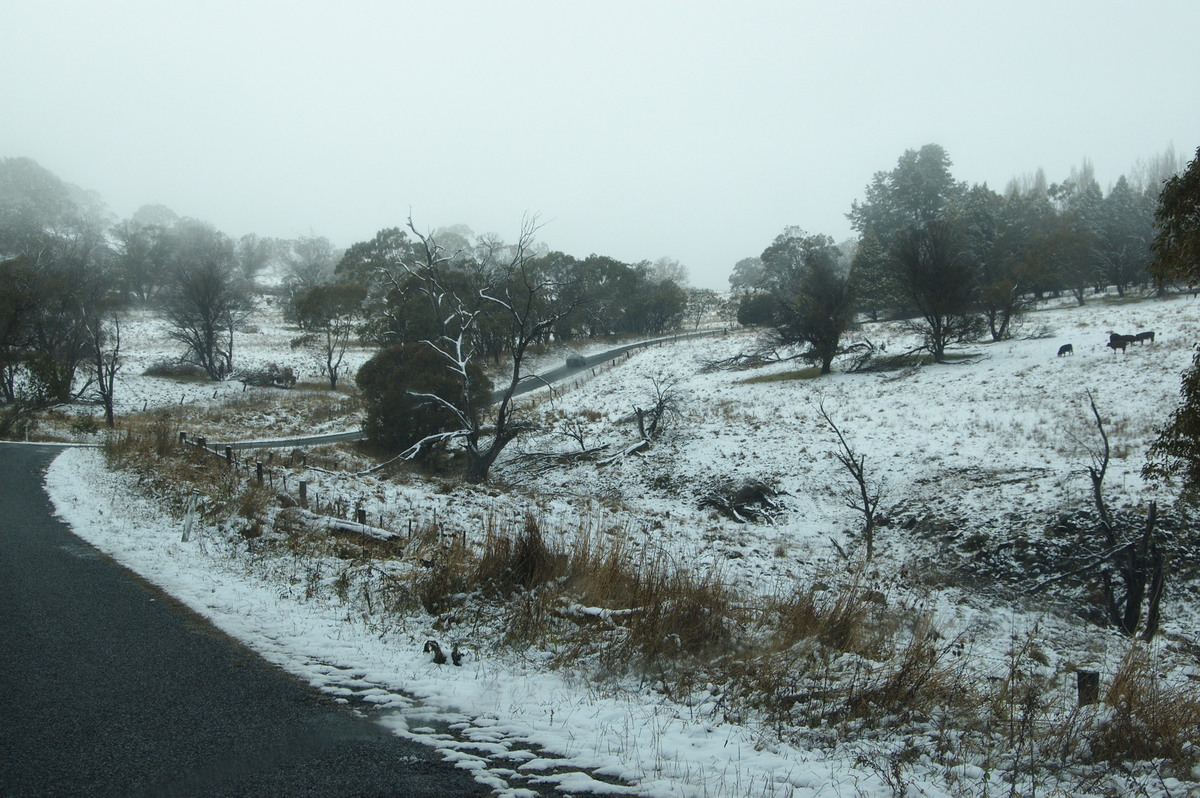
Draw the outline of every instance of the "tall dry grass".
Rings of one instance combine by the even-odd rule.
[[[1200,692],[1169,685],[1156,673],[1152,659],[1144,647],[1133,645],[1110,683],[1104,702],[1111,709],[1087,735],[1088,748],[1096,761],[1111,763],[1162,760],[1186,770],[1200,763]]]
[[[1031,639],[1012,649],[1007,675],[982,681],[960,641],[943,639],[929,616],[881,595],[859,565],[846,564],[815,581],[771,596],[746,595],[734,589],[718,568],[701,568],[631,546],[629,535],[588,532],[546,534],[543,520],[531,512],[520,525],[506,528],[487,518],[481,531],[423,527],[404,540],[360,543],[315,532],[300,514],[278,511],[271,493],[254,485],[210,454],[179,446],[177,429],[165,417],[112,436],[105,452],[113,466],[136,470],[148,490],[178,507],[193,487],[206,493],[210,516],[241,516],[251,529],[270,529],[286,543],[286,555],[308,564],[301,594],[311,600],[326,590],[344,602],[359,602],[364,615],[405,618],[422,611],[457,644],[542,649],[557,654],[549,661],[589,670],[591,676],[638,676],[678,699],[708,690],[721,717],[773,729],[780,738],[798,740],[809,734],[830,745],[901,730],[929,741],[923,756],[935,764],[983,763],[1015,784],[1037,785],[1083,769],[1154,760],[1185,774],[1200,760],[1200,698],[1157,679],[1149,652],[1135,646],[1112,679],[1100,712],[1073,706],[1069,671],[1051,671]],[[483,637],[503,628],[502,640]]]

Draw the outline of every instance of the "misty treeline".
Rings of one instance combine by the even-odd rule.
[[[537,242],[538,220],[526,217],[516,239],[510,242],[494,235],[471,237],[454,228],[423,232],[410,217],[405,228],[390,228],[349,248],[335,269],[335,280],[362,293],[360,334],[383,348],[357,375],[366,406],[366,428],[376,443],[400,452],[400,457],[430,459],[454,440],[463,454],[467,479],[482,481],[505,446],[530,427],[512,401],[522,383],[535,378],[524,369],[525,358],[540,345],[619,335],[652,336],[670,331],[715,309],[716,292],[686,288],[684,268],[670,258],[630,265],[600,254],[580,258],[545,248]],[[486,363],[490,377],[479,370]]]
[[[618,335],[655,336],[734,310],[740,323],[766,325],[773,351],[793,350],[829,371],[848,330],[861,318],[904,318],[938,362],[954,342],[1009,337],[1022,313],[1038,298],[1068,292],[1082,304],[1093,290],[1164,290],[1165,280],[1147,284],[1155,210],[1162,181],[1180,171],[1181,160],[1169,149],[1102,191],[1087,161],[1058,184],[1040,174],[1013,180],[1003,193],[954,179],[948,153],[933,144],[903,154],[893,170],[876,174],[847,214],[858,237],[838,245],[829,237],[788,227],[756,257],[737,262],[730,280],[736,300],[727,304],[713,291],[688,287],[685,267],[670,258],[628,264],[597,253],[581,258],[548,249],[536,240],[537,221],[526,220],[513,242],[458,226],[424,231],[410,220],[341,251],[315,233],[289,241],[246,234],[236,240],[209,225],[157,205],[144,206],[128,219],[114,219],[97,195],[70,185],[26,157],[0,159],[0,435],[12,435],[26,413],[68,401],[95,401],[112,425],[113,392],[121,365],[120,313],[132,305],[152,308],[164,318],[182,364],[208,379],[258,379],[238,373],[236,334],[252,323],[260,301],[277,302],[300,331],[291,344],[309,351],[332,389],[338,387],[348,346],[366,340],[382,350],[419,344],[439,354],[455,390],[406,392],[428,420],[432,408],[441,422],[414,426],[409,455],[456,440],[466,446],[473,476],[483,478],[499,450],[484,444],[482,417],[486,404],[490,442],[504,444],[523,429],[511,404],[528,351],[543,344]],[[393,428],[410,423],[416,410],[391,404],[381,425]],[[484,401],[470,364],[485,365],[497,389]],[[269,267],[284,275],[278,285],[255,287],[255,277]]]
[[[1011,337],[1019,317],[1039,299],[1070,294],[1081,306],[1091,294],[1114,288],[1117,293],[1165,289],[1164,280],[1152,280],[1149,270],[1159,196],[1164,182],[1182,170],[1184,160],[1171,148],[1142,162],[1103,191],[1086,159],[1061,182],[1050,183],[1042,171],[1011,180],[1003,192],[954,178],[950,156],[936,143],[905,152],[891,171],[876,173],[847,215],[857,236],[837,245],[830,237],[788,227],[758,256],[738,261],[730,278],[740,323],[762,325],[771,332],[765,343],[772,352],[795,351],[828,372],[834,357],[844,351],[842,340],[857,319],[901,319],[924,340],[923,349],[941,363],[950,344],[988,338],[998,341]]]
[[[234,331],[253,314],[256,300],[251,286],[255,274],[278,260],[288,264],[296,281],[310,276],[318,260],[332,273],[334,254],[327,241],[315,238],[284,242],[248,234],[236,241],[200,220],[181,218],[165,206],[146,205],[126,220],[113,217],[98,194],[75,187],[28,158],[0,158],[0,411],[0,435],[12,435],[31,412],[72,401],[94,401],[103,407],[106,423],[113,426],[113,392],[121,363],[120,311],[133,305],[152,306],[169,321],[170,336],[181,344],[181,360],[214,380],[230,375],[234,367]]]
[[[236,333],[252,323],[259,300],[278,302],[301,333],[292,344],[310,350],[333,389],[337,387],[347,346],[361,339],[388,346],[460,336],[463,353],[494,365],[513,353],[514,346],[623,334],[654,335],[698,322],[717,307],[717,293],[688,287],[686,268],[670,257],[630,264],[597,254],[582,259],[543,248],[523,230],[517,242],[507,243],[495,235],[476,236],[461,225],[418,234],[416,227],[387,229],[343,252],[315,233],[288,241],[249,234],[235,240],[203,221],[181,217],[162,205],[146,205],[127,219],[114,218],[98,195],[73,186],[28,158],[0,158],[0,395],[4,405],[0,434],[10,435],[28,413],[74,400],[101,403],[110,426],[116,373],[120,370],[120,311],[133,306],[149,307],[166,319],[170,336],[180,344],[179,364],[212,381],[237,376]],[[518,293],[509,260],[519,248],[524,291],[536,285],[536,309],[555,318],[524,342],[508,306],[492,296]],[[255,286],[255,277],[270,267],[284,275],[280,285]],[[454,301],[430,302],[432,284],[454,296]],[[164,373],[181,373],[166,363]]]

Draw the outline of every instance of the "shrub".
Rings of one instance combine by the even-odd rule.
[[[764,293],[747,293],[740,299],[737,309],[737,322],[744,326],[763,326],[773,324],[778,310],[778,301],[772,295]]]
[[[275,387],[287,389],[293,388],[297,380],[294,370],[290,367],[282,367],[273,362],[260,369],[246,370],[241,370],[231,375],[232,378],[248,386],[261,387]]]
[[[356,381],[363,394],[366,414],[364,429],[369,440],[386,451],[402,451],[428,436],[461,428],[461,419],[445,403],[464,411],[461,378],[449,369],[445,358],[427,344],[405,344],[384,349],[365,363],[356,374]],[[476,412],[489,405],[492,387],[479,365],[472,361],[467,368],[471,390],[469,407]],[[432,448],[426,447],[423,453],[427,454]]]
[[[143,372],[143,376],[159,377],[184,381],[208,381],[208,376],[202,368],[194,364],[173,360],[155,362]]]

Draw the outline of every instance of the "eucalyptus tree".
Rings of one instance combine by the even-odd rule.
[[[234,244],[228,237],[206,224],[192,220],[186,220],[177,227],[176,250],[165,295],[163,313],[168,326],[168,336],[184,346],[184,359],[202,368],[210,379],[222,380],[233,370],[235,330],[252,314],[254,303],[250,285],[236,261]]]
[[[1200,147],[1185,170],[1164,183],[1155,213],[1155,235],[1151,246],[1154,257],[1150,269],[1156,281],[1163,285],[1179,281],[1194,287],[1200,283]],[[1150,448],[1144,475],[1160,479],[1179,478],[1184,497],[1194,501],[1200,498],[1200,354],[1197,354],[1188,370],[1184,373],[1181,388],[1181,402],[1158,432],[1158,438]]]
[[[1113,186],[1102,202],[1098,214],[1100,222],[1097,238],[1097,255],[1101,272],[1107,284],[1115,286],[1119,295],[1123,296],[1131,285],[1144,285],[1148,277],[1147,269],[1151,261],[1150,242],[1153,232],[1154,198],[1136,190],[1123,174]]]
[[[764,283],[774,300],[773,341],[777,346],[809,346],[801,356],[819,365],[822,374],[830,373],[833,361],[839,351],[842,336],[853,325],[855,313],[854,293],[848,265],[842,262],[841,251],[829,236],[808,234],[797,228],[788,228],[762,253]]]
[[[330,389],[335,390],[342,372],[346,353],[356,337],[357,326],[362,315],[366,291],[362,285],[353,282],[337,281],[313,286],[295,300],[294,305],[296,316],[304,334],[291,342],[293,348],[302,347],[311,352],[330,383]]]
[[[484,256],[448,249],[435,232],[421,233],[410,218],[407,224],[412,240],[402,231],[393,231],[373,245],[351,248],[343,262],[343,272],[366,268],[380,274],[380,286],[388,287],[388,304],[422,309],[424,336],[417,342],[433,351],[457,387],[454,395],[413,387],[410,394],[439,408],[450,421],[445,428],[413,443],[401,456],[413,458],[428,446],[456,439],[466,455],[466,479],[483,483],[503,449],[531,425],[519,415],[513,401],[519,386],[533,378],[522,372],[531,346],[543,340],[583,301],[562,276],[544,268],[535,239],[537,220],[525,218],[516,242],[502,245],[493,240]],[[494,335],[502,339],[502,357],[494,381],[496,388],[491,407],[485,415],[477,368]]]
[[[895,272],[891,267],[893,250],[899,240],[911,232],[944,218],[951,207],[965,191],[965,185],[952,178],[950,157],[939,144],[926,144],[918,150],[906,150],[891,171],[876,173],[866,188],[864,200],[854,202],[847,216],[859,237],[859,245],[853,262],[856,284],[863,308],[875,319],[884,308],[898,305],[907,294],[894,283]]]
[[[970,338],[977,327],[977,318],[972,311],[977,296],[975,268],[960,231],[949,221],[935,221],[921,227],[912,229],[898,240],[892,259],[897,282],[906,300],[917,312],[919,318],[912,326],[924,336],[924,346],[938,363],[945,362],[947,345],[953,342]]]

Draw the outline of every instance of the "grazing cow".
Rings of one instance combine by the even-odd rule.
[[[1141,342],[1148,341],[1153,343],[1155,340],[1155,331],[1144,331],[1136,334],[1134,337],[1137,342]]]
[[[1057,356],[1061,357],[1065,355],[1073,355],[1073,345],[1069,343],[1061,346],[1058,351]]]
[[[1126,345],[1134,343],[1137,341],[1137,336],[1131,335],[1126,335],[1115,333],[1110,333],[1110,346],[1112,342],[1123,341]]]
[[[1113,336],[1106,345],[1115,351],[1119,348],[1125,354],[1129,341],[1126,340],[1126,336]]]

